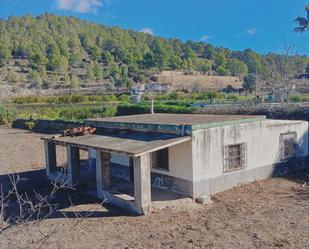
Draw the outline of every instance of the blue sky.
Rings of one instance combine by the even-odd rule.
[[[170,38],[178,38],[184,40],[204,41],[213,45],[226,47],[235,50],[242,50],[246,48],[251,48],[261,53],[274,52],[280,52],[284,43],[292,46],[297,53],[309,55],[309,34],[295,34],[293,30],[294,26],[293,19],[299,15],[305,16],[304,6],[309,2],[309,0],[187,0],[51,0],[47,1],[31,0],[0,0],[0,18],[6,18],[12,15],[22,15],[29,14],[36,15],[46,12],[64,15],[73,15],[89,21],[152,33],[159,36]]]

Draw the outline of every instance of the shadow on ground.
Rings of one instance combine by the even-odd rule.
[[[52,210],[48,208],[44,208],[40,210],[40,214],[36,213],[30,213],[26,218],[27,221],[34,221],[42,218],[46,219],[71,218],[69,219],[88,218],[113,217],[124,216],[135,216],[127,211],[101,202],[101,201],[89,195],[87,191],[87,186],[81,186],[75,189],[58,189],[55,194],[52,194],[54,187],[46,178],[45,169],[41,169],[39,170],[29,171],[16,174],[0,175],[0,183],[2,187],[2,191],[1,195],[4,196],[13,189],[11,182],[12,177],[14,179],[20,178],[17,184],[17,192],[31,201],[31,205],[35,206],[40,204],[37,197],[39,196],[46,199],[46,202],[53,207]],[[309,200],[309,170],[304,170],[282,177],[285,179],[296,182],[304,186],[304,189],[294,191],[290,198],[296,198],[300,200]],[[15,222],[20,210],[20,204],[13,190],[7,205],[0,206],[0,212],[3,207],[6,218],[10,217],[11,223]],[[27,203],[24,207],[25,211],[30,210]]]
[[[133,216],[131,213],[103,202],[91,196],[87,192],[87,186],[81,186],[75,189],[61,188],[54,192],[55,188],[47,179],[44,168],[39,170],[29,171],[16,174],[0,175],[0,183],[2,187],[1,196],[6,196],[10,193],[9,197],[5,200],[5,204],[0,204],[0,212],[2,208],[6,219],[9,218],[9,221],[13,223],[20,219],[20,209],[22,205],[23,211],[24,219],[27,221],[33,221],[41,219],[74,218],[72,219],[83,218],[114,217],[121,216]],[[31,210],[32,206],[37,207],[41,205],[43,206],[40,210],[36,209],[33,213]],[[21,204],[16,192],[21,196],[23,200]],[[12,184],[12,179],[16,180],[18,184]],[[83,205],[83,210],[79,210],[79,205]],[[14,185],[16,186],[16,190],[14,190]]]

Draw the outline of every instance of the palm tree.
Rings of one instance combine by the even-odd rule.
[[[293,30],[296,32],[302,33],[309,30],[309,3],[305,8],[305,9],[307,13],[307,17],[302,17],[298,16],[295,20],[295,23],[297,23],[298,27],[297,27]]]

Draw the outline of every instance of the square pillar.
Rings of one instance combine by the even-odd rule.
[[[44,141],[45,155],[46,167],[46,171],[47,177],[49,177],[51,173],[55,172],[57,170],[56,153],[56,144],[52,142],[45,140]]]
[[[150,154],[148,153],[143,155],[142,155],[133,159],[134,169],[134,192],[136,211],[140,214],[149,214],[151,211],[151,187],[150,164]]]
[[[104,152],[97,150],[96,153],[96,173],[97,191],[97,195],[100,199],[101,193],[101,191],[110,187],[111,183],[111,179],[110,160],[110,153]]]
[[[129,180],[132,182],[134,182],[134,159],[133,157],[129,157]]]
[[[70,145],[67,145],[67,173],[69,178],[68,185],[72,187],[78,184],[79,179],[80,175],[80,156],[79,149],[78,147],[74,147]]]
[[[96,150],[92,148],[89,148],[88,151],[88,161],[89,167],[92,171],[92,169],[94,170],[96,166]]]

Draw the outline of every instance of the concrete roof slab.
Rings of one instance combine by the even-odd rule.
[[[236,121],[234,122],[256,119],[265,119],[265,116],[238,115],[220,115],[198,114],[169,114],[158,113],[154,114],[149,114],[131,115],[114,117],[94,119],[90,119],[87,121],[92,121],[106,123],[121,123],[157,125],[192,125],[190,126],[207,124],[214,123],[229,122]]]
[[[43,140],[47,140],[53,142],[57,144],[74,146],[82,148],[93,148],[97,149],[111,153],[117,153],[126,154],[130,156],[138,156],[145,153],[151,152],[189,141],[193,138],[189,136],[182,137],[165,134],[135,133],[131,132],[127,134],[123,134],[107,133],[100,135],[89,135],[73,137],[42,137]]]

